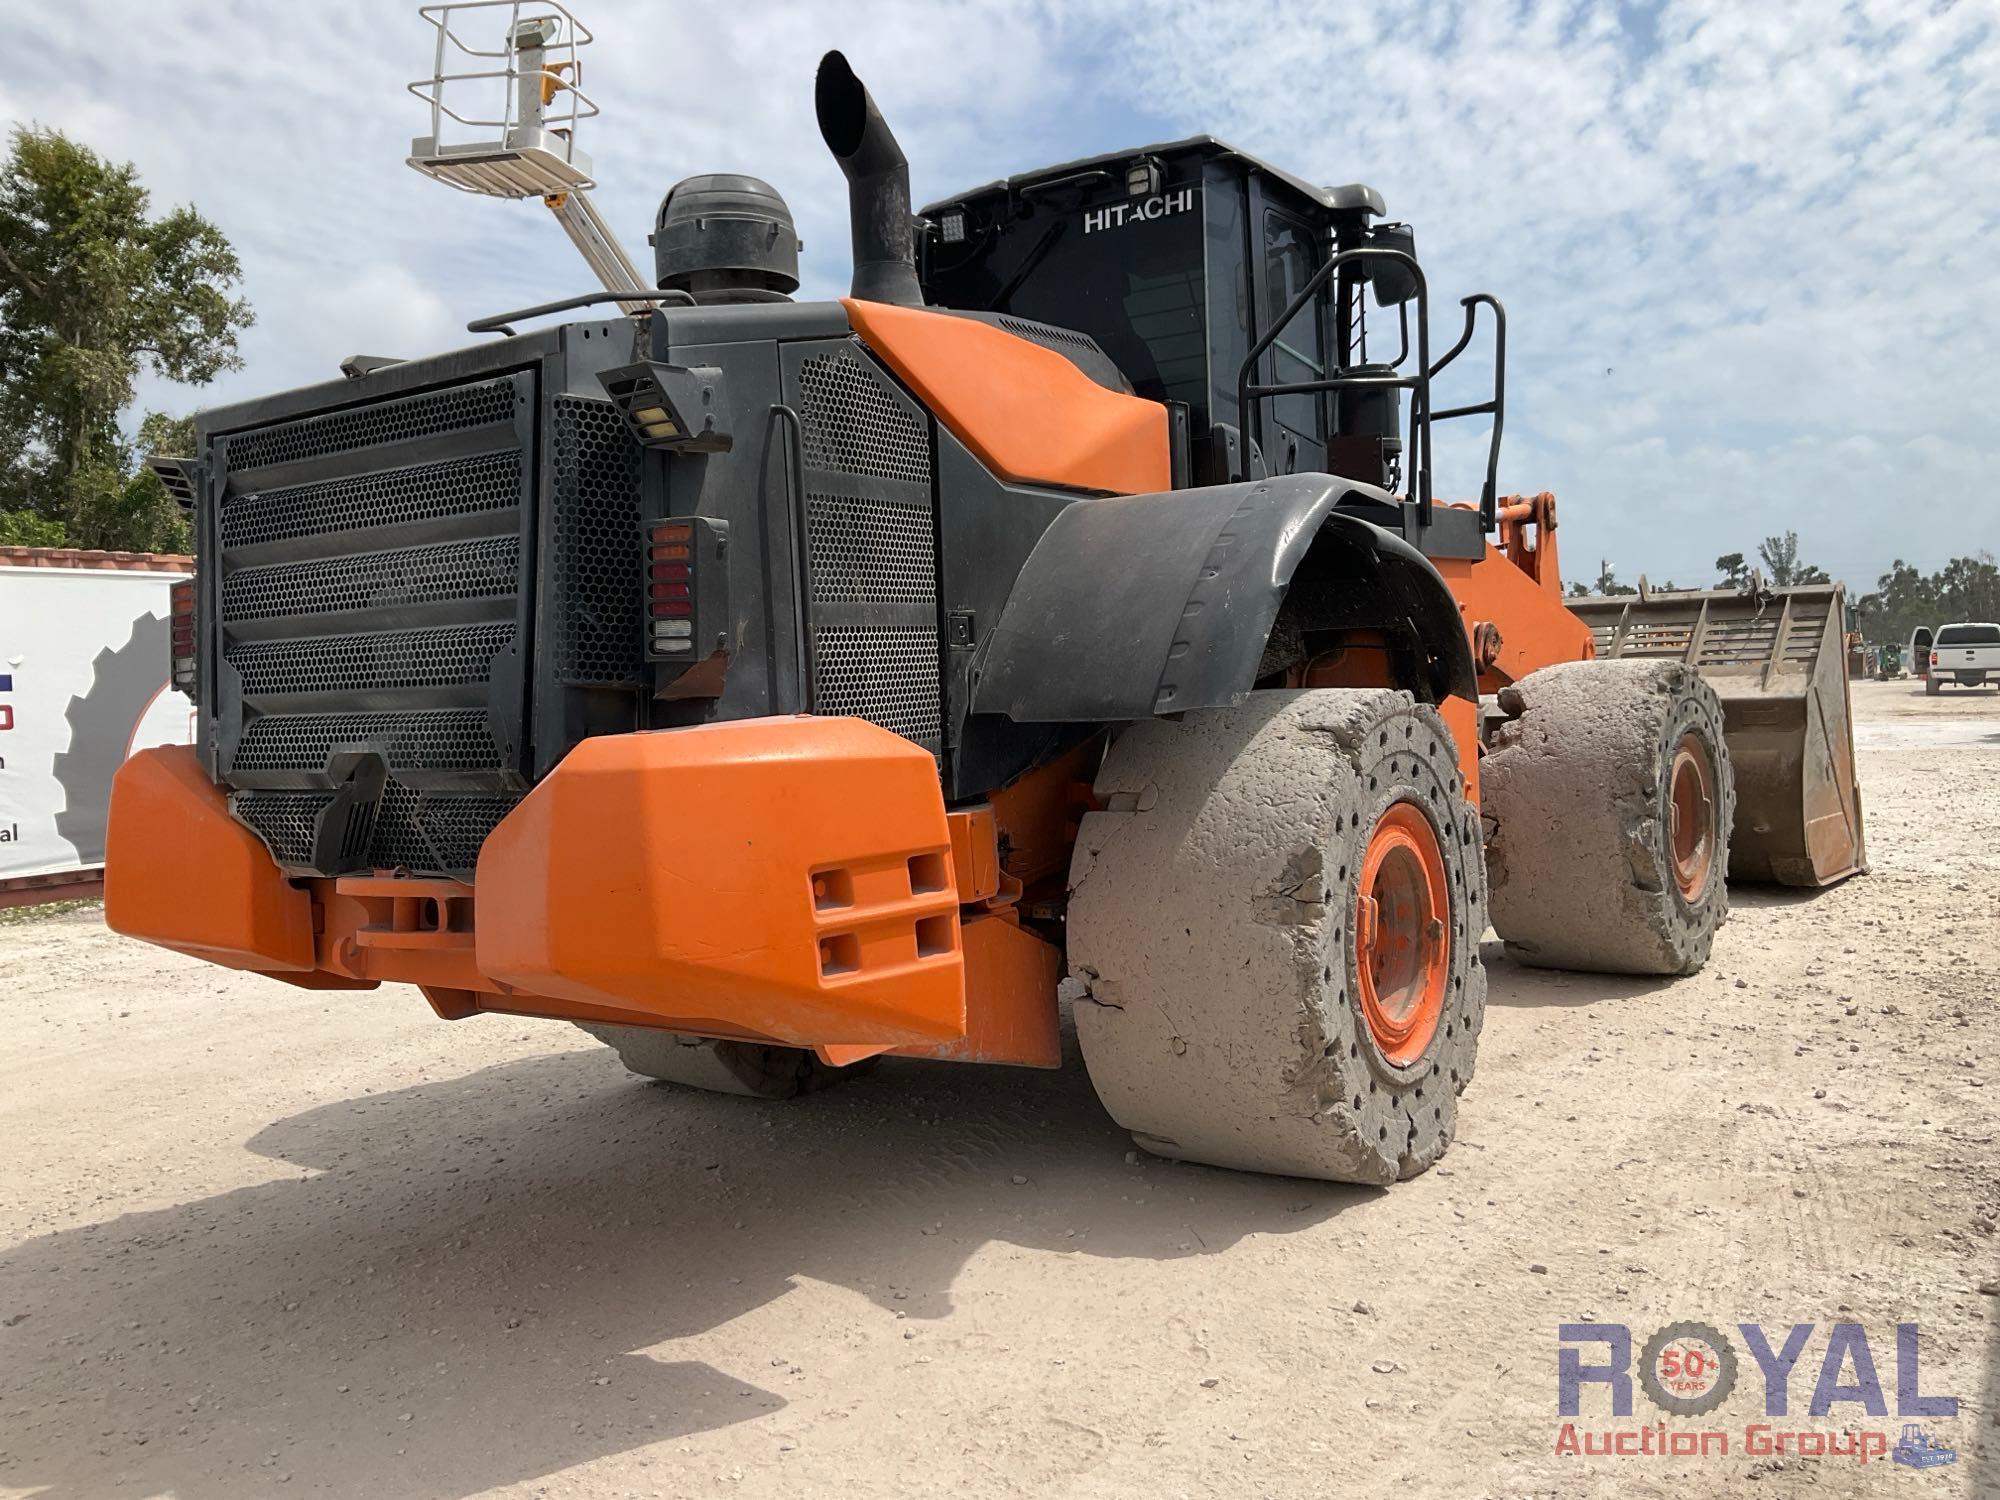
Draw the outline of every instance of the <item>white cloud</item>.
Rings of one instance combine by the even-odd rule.
[[[607,109],[585,140],[605,184],[601,205],[639,257],[659,193],[689,171],[737,169],[769,178],[791,201],[806,242],[806,293],[835,294],[848,273],[843,189],[811,122],[811,73],[821,50],[840,45],[870,84],[910,153],[919,199],[1053,160],[1167,136],[1211,130],[1317,181],[1370,180],[1417,229],[1449,341],[1459,294],[1493,290],[1510,309],[1510,405],[1502,482],[1563,496],[1563,548],[1574,576],[1611,556],[1625,574],[1703,580],[1713,556],[1794,527],[1808,554],[1863,587],[1897,554],[1928,565],[2000,541],[1994,498],[2000,261],[1990,250],[2000,195],[2000,43],[1993,4],[1555,1],[1301,6],[1284,0],[1029,0],[923,4],[595,4],[586,83]],[[244,343],[248,369],[201,393],[147,390],[155,403],[179,408],[328,377],[343,354],[419,352],[462,342],[465,318],[587,287],[582,265],[540,209],[454,196],[399,165],[423,114],[401,85],[429,66],[428,30],[402,0],[326,5],[75,0],[38,18],[38,67],[0,75],[0,118],[57,125],[138,168],[161,201],[196,201],[239,245],[260,323]],[[1440,486],[1464,495],[1476,488],[1477,434],[1440,441]]]

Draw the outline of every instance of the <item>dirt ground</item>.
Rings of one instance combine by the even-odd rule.
[[[1081,1073],[888,1064],[857,1083],[781,1107],[644,1086],[578,1031],[497,1016],[439,1023],[412,990],[311,994],[118,940],[91,910],[0,929],[0,1491],[17,1496],[917,1495],[1674,1495],[1754,1492],[2000,1494],[2000,1295],[2000,1148],[2000,694],[1925,696],[1909,681],[1856,686],[1873,874],[1819,895],[1740,890],[1707,972],[1672,983],[1535,974],[1492,959],[1491,1009],[1458,1140],[1437,1171],[1384,1192],[1245,1176],[1132,1155]],[[1707,1424],[1732,1436],[1727,1458],[1558,1455],[1558,1325],[1620,1322],[1639,1342],[1679,1318],[1719,1325],[1740,1351],[1740,1385]],[[1934,1470],[1744,1452],[1744,1425],[1764,1420],[1761,1379],[1735,1326],[1814,1324],[1778,1430],[1899,1429],[1894,1324],[1921,1324],[1922,1394],[1959,1396],[1959,1415],[1924,1423],[1959,1459]],[[1890,1409],[1803,1416],[1833,1323],[1863,1324]],[[1578,1431],[1653,1428],[1645,1396],[1624,1421],[1588,1386]]]

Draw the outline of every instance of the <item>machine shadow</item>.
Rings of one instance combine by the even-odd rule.
[[[1601,1003],[1614,1003],[1657,992],[1679,981],[1679,976],[1643,976],[1602,974],[1535,968],[1513,961],[1505,955],[1504,946],[1498,939],[1489,939],[1481,944],[1481,957],[1488,976],[1488,1007],[1533,1008],[1579,1008]]]
[[[1731,885],[1728,893],[1732,909],[1753,910],[1782,910],[1808,905],[1822,898],[1827,892],[1839,889],[1845,880],[1830,886],[1811,888],[1768,885]]]
[[[539,1056],[451,1080],[325,1105],[265,1127],[249,1147],[304,1173],[44,1237],[0,1257],[0,1306],[29,1316],[7,1330],[5,1481],[47,1498],[104,1494],[120,1483],[137,1493],[267,1497],[279,1479],[347,1494],[465,1495],[558,1472],[580,1462],[775,1413],[800,1395],[823,1399],[780,1340],[738,1338],[718,1362],[659,1349],[754,1314],[807,1278],[853,1289],[880,1311],[858,1311],[850,1338],[878,1344],[881,1358],[905,1358],[903,1331],[951,1313],[954,1280],[967,1259],[991,1242],[1109,1257],[1200,1258],[1252,1233],[1294,1232],[1377,1196],[1368,1190],[1125,1158],[1131,1144],[1102,1112],[1079,1065],[1052,1072],[886,1063],[872,1075],[786,1106],[689,1093],[628,1078],[607,1050]]]

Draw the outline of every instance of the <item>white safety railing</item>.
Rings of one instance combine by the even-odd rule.
[[[621,293],[647,290],[639,271],[589,197],[593,182],[589,160],[576,146],[577,126],[600,112],[581,88],[579,49],[592,41],[591,33],[557,0],[451,0],[419,6],[419,13],[436,30],[433,75],[409,84],[409,91],[429,105],[431,134],[413,139],[408,165],[463,192],[510,199],[541,198],[606,289]],[[472,17],[471,12],[504,12],[505,28],[499,47],[474,45],[459,30],[474,20],[500,21],[500,15]],[[455,104],[446,97],[450,87],[482,90],[485,105]],[[447,120],[475,134],[471,139],[445,140]],[[621,302],[628,314],[649,312],[651,300]]]
[[[463,190],[502,196],[529,196],[590,187],[588,160],[577,148],[577,127],[601,111],[582,89],[579,49],[592,41],[592,34],[557,0],[452,0],[420,6],[419,13],[435,30],[433,74],[410,83],[407,90],[430,107],[430,134],[413,142],[411,164]],[[480,46],[466,36],[474,12],[503,12],[506,26],[499,46]],[[515,171],[498,173],[461,170],[457,164],[476,157],[516,157]],[[464,128],[465,138],[447,139],[448,121]]]

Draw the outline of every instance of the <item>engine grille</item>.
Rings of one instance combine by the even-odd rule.
[[[233,762],[237,772],[321,770],[335,750],[365,748],[378,750],[402,780],[411,773],[482,771],[495,759],[484,710],[472,709],[402,713],[264,714],[247,723]]]
[[[557,609],[556,673],[564,682],[579,684],[627,685],[636,682],[642,655],[644,577],[640,536],[640,478],[643,453],[611,402],[559,396],[554,404],[554,488],[552,524],[556,573],[562,582],[554,603]]]
[[[314,870],[316,829],[357,753],[379,756],[389,777],[370,825],[365,802],[340,830],[318,830],[320,856],[378,867],[467,875],[483,838],[526,789],[525,677],[518,651],[526,635],[534,378],[520,373],[224,435],[215,444],[219,507],[213,531],[221,559],[214,598],[220,630],[218,773],[234,789],[232,808],[289,869]]]
[[[224,547],[236,547],[318,533],[403,524],[491,509],[503,510],[517,504],[521,486],[521,454],[502,453],[454,463],[415,466],[334,482],[293,486],[246,495],[226,513],[222,537]]]
[[[435,604],[448,601],[511,598],[518,589],[519,537],[511,536],[240,570],[225,579],[222,602],[225,621],[244,621],[280,616],[289,618]]]
[[[805,518],[813,711],[862,717],[941,754],[942,730],[935,504],[931,487],[932,449],[928,421],[853,344],[800,357],[796,373],[805,475]]]
[[[230,659],[241,675],[243,692],[258,695],[475,685],[486,681],[491,660],[514,638],[512,621],[429,631],[401,631],[246,644],[234,650]]]
[[[858,716],[935,750],[941,733],[937,630],[934,625],[911,626],[825,626],[815,632],[816,672],[820,693],[817,712]]]
[[[831,602],[882,602],[918,604],[936,608],[935,546],[932,515],[928,504],[808,494],[809,552],[816,599]]]
[[[234,469],[251,469],[342,456],[357,450],[434,437],[507,422],[515,405],[517,380],[503,379],[456,387],[407,398],[297,420],[231,437],[229,461]]]
[[[317,817],[334,801],[334,793],[274,793],[240,792],[231,799],[232,809],[237,817],[259,835],[280,862],[297,866],[308,862],[313,843]]]
[[[929,487],[931,459],[929,436],[922,418],[897,397],[868,366],[845,351],[806,357],[799,372],[806,465],[859,476],[891,478]]]

